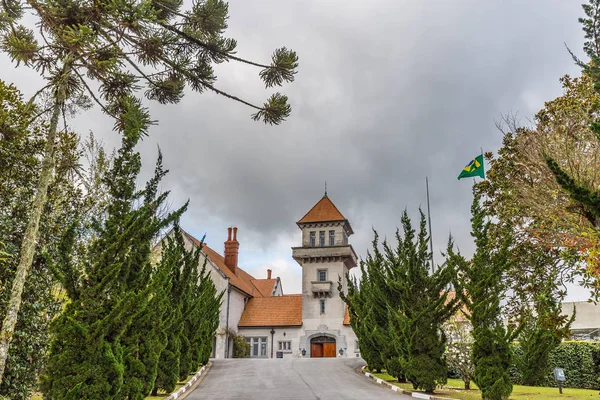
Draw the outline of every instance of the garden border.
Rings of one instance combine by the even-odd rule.
[[[202,381],[204,377],[212,365],[212,362],[209,361],[206,365],[202,366],[202,368],[191,378],[189,380],[185,385],[165,398],[164,400],[170,400],[183,399],[187,397]]]
[[[382,385],[395,392],[401,394],[407,395],[415,398],[427,400],[453,400],[450,398],[444,397],[444,398],[426,394],[422,393],[405,390],[400,387],[387,382],[381,379],[376,377],[370,373],[365,371],[365,366],[356,369],[362,374],[372,381],[377,384]]]

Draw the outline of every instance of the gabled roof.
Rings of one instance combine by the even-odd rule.
[[[226,266],[224,257],[211,248],[204,242],[202,249],[202,252],[229,278],[230,284],[249,295],[256,297],[262,297],[263,293],[251,282],[257,280],[252,276],[237,266],[235,273]],[[200,245],[200,241],[183,230],[182,231],[192,242],[198,246]]]
[[[251,298],[247,303],[238,324],[238,327],[264,327],[287,326],[302,326],[302,294],[294,294],[274,297],[259,297]]]
[[[325,196],[311,208],[311,210],[298,221],[297,224],[320,222],[343,221],[347,221],[347,220],[328,197],[327,195],[323,195]]]
[[[251,281],[254,286],[262,295],[264,297],[272,296],[275,285],[277,281],[277,279],[255,279]]]

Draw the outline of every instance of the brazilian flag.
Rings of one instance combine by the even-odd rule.
[[[470,161],[470,163],[465,166],[458,177],[458,179],[477,176],[482,177],[480,178],[485,179],[484,166],[483,155],[480,155]]]

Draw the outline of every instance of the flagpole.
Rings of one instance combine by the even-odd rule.
[[[431,221],[430,204],[429,193],[428,178],[426,175],[426,183],[427,201],[428,217],[429,227],[430,245],[431,257],[431,261],[432,273],[436,272],[435,271],[434,261],[433,256],[433,249],[432,232]]]

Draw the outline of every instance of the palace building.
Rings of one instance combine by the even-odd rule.
[[[354,233],[349,222],[326,195],[296,223],[302,233],[302,243],[292,249],[292,256],[302,270],[302,294],[284,294],[281,279],[271,277],[271,270],[266,270],[266,279],[258,279],[249,274],[238,265],[240,246],[237,228],[229,228],[222,255],[204,243],[200,267],[205,261],[217,290],[225,292],[221,308],[219,328],[213,343],[213,358],[229,358],[233,356],[233,334],[243,335],[251,348],[250,357],[269,358],[312,357],[360,357],[358,343],[350,324],[347,308],[339,295],[338,282],[341,277],[341,290],[347,291],[347,273],[357,265],[357,255],[347,239]],[[184,231],[185,240],[189,246],[198,246],[201,242]]]

